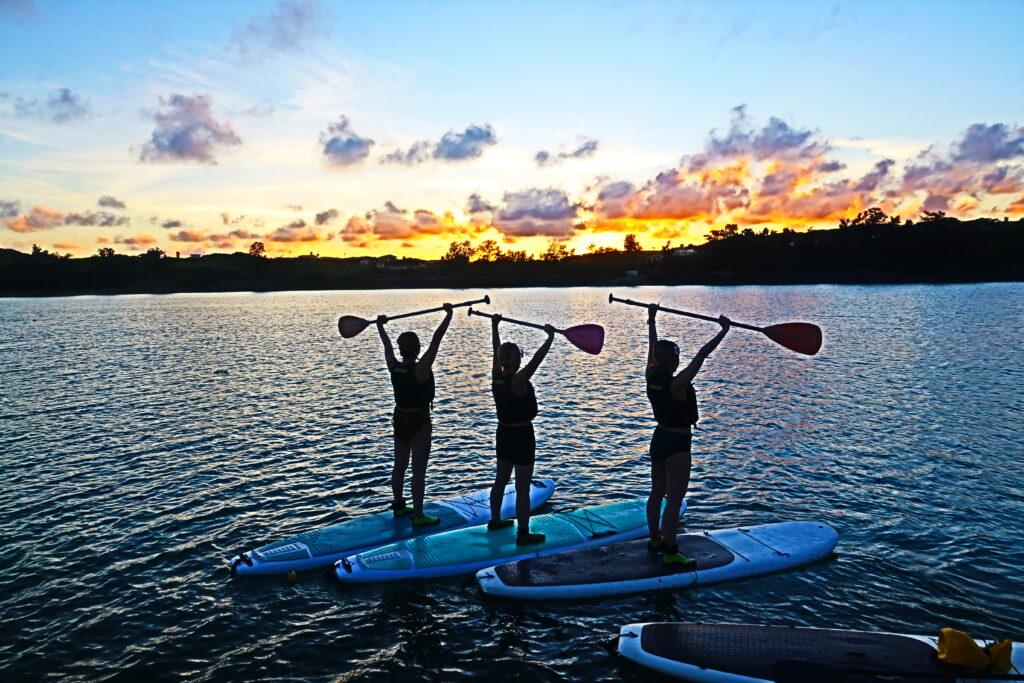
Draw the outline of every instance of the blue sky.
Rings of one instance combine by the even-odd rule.
[[[0,247],[61,243],[80,256],[105,243],[205,251],[231,250],[249,239],[227,237],[224,227],[267,238],[272,252],[435,254],[454,238],[496,238],[531,250],[550,238],[613,243],[629,227],[648,245],[671,237],[694,241],[717,223],[769,216],[776,227],[787,212],[723,210],[719,194],[709,200],[714,210],[653,212],[658,175],[705,149],[713,132],[726,137],[741,105],[749,131],[766,130],[774,116],[792,133],[807,132],[854,183],[882,160],[894,159],[888,193],[862,194],[842,209],[850,213],[910,185],[898,176],[931,146],[933,169],[948,166],[971,125],[1003,126],[975,132],[1002,149],[985,169],[972,157],[975,178],[1020,171],[1019,134],[1024,104],[1024,2],[679,2],[657,3],[542,2],[350,3],[307,0],[167,3],[0,0],[0,201],[8,201]],[[1006,180],[991,197],[981,180],[937,193],[920,186],[891,205],[905,211],[914,202],[965,214],[1005,211],[1020,197]],[[126,207],[114,226],[57,218],[10,223],[38,206],[66,215],[97,210],[100,196],[113,196]],[[603,189],[624,181],[637,191],[627,217],[648,222],[612,226],[595,206]],[[211,145],[162,148],[157,131],[216,136]],[[833,181],[807,177],[791,156],[785,162],[795,194]],[[353,160],[324,154],[331,137],[368,154]],[[779,170],[766,156],[743,172],[754,183]],[[408,152],[419,141],[421,153],[411,165],[380,161],[387,152]],[[492,210],[489,215],[466,215],[467,198],[476,193]],[[454,156],[437,155],[444,134],[460,146]],[[709,181],[676,174],[675,199],[686,185]],[[314,215],[333,209],[339,216],[317,226]],[[542,149],[559,162],[539,166],[534,157]],[[824,213],[792,217],[797,228]],[[472,144],[471,125],[484,130],[482,143]],[[757,201],[759,186],[750,185],[747,202]],[[330,129],[344,116],[348,126]]]

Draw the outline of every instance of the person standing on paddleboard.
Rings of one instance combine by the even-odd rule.
[[[546,537],[541,533],[529,533],[529,522],[531,511],[530,490],[534,467],[536,447],[535,434],[532,422],[538,412],[536,396],[530,379],[549,351],[556,329],[550,325],[545,325],[546,339],[526,366],[520,369],[523,353],[516,344],[509,342],[501,343],[498,327],[502,316],[496,314],[492,318],[492,343],[493,347],[492,390],[499,422],[496,434],[497,471],[490,495],[491,520],[487,526],[488,530],[495,530],[512,526],[513,520],[500,518],[504,491],[514,470],[515,475],[517,531],[517,545],[542,543]]]
[[[401,361],[396,358],[391,341],[384,327],[388,317],[380,315],[375,322],[384,347],[385,358],[394,391],[396,406],[393,416],[394,438],[394,462],[391,479],[394,500],[392,508],[396,517],[412,513],[412,525],[419,526],[437,523],[439,518],[423,514],[423,501],[425,489],[425,475],[431,447],[432,427],[430,411],[435,392],[435,384],[432,369],[441,341],[451,322],[453,313],[451,304],[444,303],[445,317],[435,331],[425,354],[420,358],[420,340],[414,332],[408,331],[399,335],[397,340]],[[412,476],[411,489],[413,506],[408,508],[404,495],[404,480],[411,458]]]
[[[666,339],[658,339],[656,325],[657,304],[652,304],[648,307],[649,347],[646,372],[647,393],[657,424],[650,447],[652,485],[646,508],[647,522],[650,536],[649,547],[653,550],[662,550],[662,564],[690,565],[694,561],[681,553],[676,543],[676,534],[679,518],[679,509],[687,491],[691,472],[691,428],[699,421],[696,394],[692,383],[707,357],[716,349],[730,329],[731,321],[723,315],[719,317],[720,331],[700,349],[687,366],[677,374],[680,350],[677,344]],[[662,498],[667,498],[665,509],[661,511]]]

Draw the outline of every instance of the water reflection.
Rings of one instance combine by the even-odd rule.
[[[837,559],[785,574],[685,591],[590,602],[522,605],[487,598],[463,579],[390,588],[340,588],[308,576],[297,587],[279,581],[228,582],[223,561],[235,551],[383,508],[389,500],[391,390],[375,334],[341,340],[335,322],[343,312],[365,318],[491,295],[487,311],[558,326],[597,322],[607,328],[604,352],[595,358],[558,339],[534,380],[540,402],[538,469],[561,483],[550,507],[596,504],[645,495],[648,480],[647,448],[653,425],[642,385],[647,333],[642,309],[608,304],[606,289],[270,293],[0,300],[0,461],[7,475],[0,504],[2,614],[1,667],[19,677],[189,675],[228,679],[346,677],[358,680],[522,675],[538,679],[615,680],[619,663],[601,645],[624,622],[669,619],[780,623],[925,633],[952,622],[983,635],[1024,633],[1024,609],[1017,586],[1024,555],[1020,528],[1024,345],[1023,284],[926,287],[696,287],[619,289],[617,295],[759,324],[806,320],[825,328],[825,347],[812,359],[789,353],[758,333],[734,329],[702,370],[696,386],[703,402],[687,525],[691,529],[792,519],[823,518],[842,532]],[[438,389],[428,492],[437,495],[486,487],[493,476],[493,406],[489,389],[490,333],[487,321],[456,314],[435,367]],[[659,330],[691,353],[716,331],[713,322],[659,319]],[[544,339],[540,331],[510,326],[503,333],[531,353]],[[439,315],[395,321],[395,333],[410,329],[427,338]]]

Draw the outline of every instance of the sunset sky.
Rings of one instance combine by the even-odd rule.
[[[483,2],[343,2],[318,0],[184,2],[0,0],[0,246],[28,251],[32,245],[84,257],[105,246],[129,254],[157,246],[172,254],[243,251],[260,239],[272,255],[395,255],[437,258],[452,240],[498,239],[504,249],[541,250],[554,238],[581,252],[593,244],[621,246],[624,233],[635,232],[645,248],[703,241],[708,230],[732,222],[757,228],[826,228],[873,205],[908,219],[934,209],[961,217],[1024,217],[1024,1],[960,2]]]

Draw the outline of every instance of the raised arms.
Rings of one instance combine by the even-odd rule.
[[[688,365],[673,378],[671,388],[673,394],[684,389],[687,384],[691,383],[707,358],[718,346],[727,334],[731,326],[730,320],[724,316],[720,316],[718,321],[721,326],[721,330],[700,349]]]
[[[425,380],[430,371],[439,349],[439,345],[449,326],[453,315],[451,303],[446,303],[442,306],[445,312],[445,317],[435,331],[426,352],[422,355],[420,360],[417,364],[415,372],[417,381],[421,381]]]
[[[396,366],[398,362],[395,356],[392,343],[384,327],[388,319],[386,315],[379,315],[376,320],[377,329],[384,347],[385,358],[388,369],[391,370]]]

